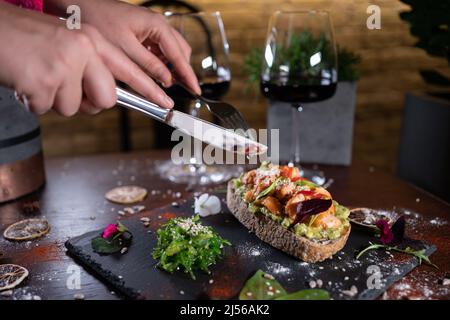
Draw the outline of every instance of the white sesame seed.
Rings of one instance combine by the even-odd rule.
[[[184,291],[182,290],[181,289],[179,293],[182,295],[184,295]]]

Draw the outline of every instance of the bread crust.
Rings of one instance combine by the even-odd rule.
[[[228,183],[227,194],[227,205],[232,214],[247,228],[263,241],[284,252],[294,256],[306,262],[319,262],[330,258],[336,253],[342,249],[346,243],[351,229],[350,224],[340,238],[323,242],[310,240],[305,237],[301,237],[283,227],[283,226],[263,214],[256,215],[249,212],[247,204],[236,191],[232,180]]]

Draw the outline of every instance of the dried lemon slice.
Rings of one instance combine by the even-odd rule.
[[[17,222],[11,225],[5,230],[3,235],[5,239],[19,241],[35,239],[40,237],[48,233],[50,229],[50,226],[47,220],[43,219],[28,219]]]
[[[0,291],[12,289],[19,285],[29,274],[28,270],[22,266],[11,264],[4,264],[0,266]]]
[[[131,204],[136,203],[142,201],[146,197],[147,193],[147,189],[137,186],[124,186],[120,187],[117,187],[109,191],[105,195],[106,199],[112,202],[120,204]]]

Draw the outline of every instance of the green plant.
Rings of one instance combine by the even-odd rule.
[[[323,52],[326,56],[329,51],[329,44],[325,37],[315,37],[309,32],[304,32],[300,34],[292,37],[290,48],[279,48],[280,52],[279,56],[281,61],[291,61],[290,70],[295,70],[296,68],[305,69],[303,66],[309,63],[311,55],[319,51]],[[360,74],[358,67],[361,61],[360,56],[347,49],[338,46],[337,50],[338,70],[338,81],[354,81],[359,80]],[[261,68],[263,56],[260,48],[254,48],[245,56],[243,70],[247,77],[247,88],[254,86],[260,81]],[[320,70],[319,64],[316,70]],[[310,69],[313,73],[315,69]],[[289,59],[286,58],[288,55]]]
[[[410,33],[418,39],[415,46],[424,50],[430,55],[447,59],[450,64],[450,32],[449,28],[450,20],[450,0],[429,1],[417,0],[399,0],[410,6],[412,10],[401,12],[400,15],[401,19],[410,23]],[[450,87],[450,78],[435,70],[420,70],[421,76],[427,83],[444,87]]]

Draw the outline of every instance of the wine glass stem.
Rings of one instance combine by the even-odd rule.
[[[194,139],[193,144],[193,155],[191,156],[190,163],[190,168],[192,173],[192,171],[196,172],[199,168],[200,169],[202,161],[201,162],[202,153],[202,149],[201,145],[199,146]],[[199,106],[201,106],[201,102],[197,99],[191,106],[190,115],[195,116],[193,117],[198,117],[199,113]]]
[[[300,147],[299,126],[299,122],[300,114],[302,110],[302,108],[300,105],[294,104],[291,109],[292,117],[291,135],[292,135],[291,151],[291,155],[290,159],[289,166],[296,166],[300,164]]]

